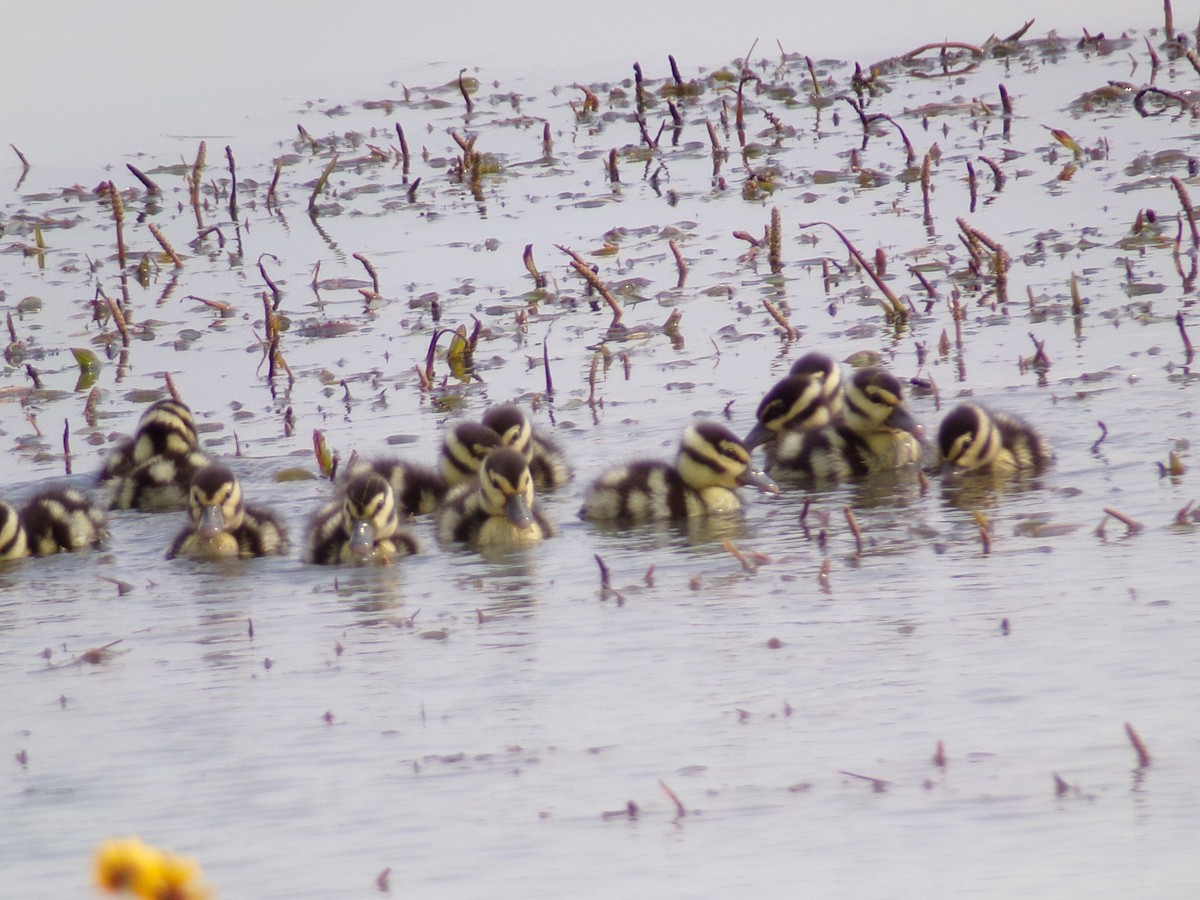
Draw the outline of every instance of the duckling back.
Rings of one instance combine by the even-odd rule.
[[[100,482],[126,475],[139,465],[156,456],[183,456],[197,449],[198,441],[193,414],[187,405],[172,398],[165,398],[152,403],[141,416],[134,435],[124,440],[107,458],[100,474]]]
[[[56,488],[43,491],[30,498],[18,511],[6,503],[0,503],[0,559],[11,559],[26,556],[46,556],[61,552],[71,552],[99,546],[107,535],[103,515],[82,492],[71,488],[61,489]]]
[[[938,444],[943,460],[957,468],[969,471],[990,471],[1002,474],[1020,470],[1039,471],[1047,466],[1053,458],[1052,448],[1033,427],[1018,417],[1010,414],[992,411],[973,403],[959,405],[944,418],[939,428]]]
[[[516,404],[502,404],[488,408],[482,419],[482,424],[497,433],[503,446],[511,446],[524,456],[534,480],[535,489],[539,491],[553,491],[565,485],[571,479],[571,471],[561,450],[557,444],[534,429],[526,414]]]
[[[389,458],[357,463],[349,473],[351,477],[364,473],[379,475],[389,482],[401,517],[432,513],[444,500],[450,487],[443,475],[434,469],[397,458]]]
[[[198,450],[181,454],[167,453],[154,455],[111,481],[109,493],[109,507],[115,509],[139,509],[145,511],[171,511],[187,508],[189,487],[197,472],[210,463],[209,458]]]

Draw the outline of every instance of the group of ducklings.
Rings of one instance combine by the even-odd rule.
[[[844,383],[839,365],[825,354],[808,353],[762,398],[752,430],[742,440],[718,422],[700,421],[685,428],[675,461],[640,460],[607,471],[588,487],[580,516],[586,520],[624,524],[653,520],[689,519],[739,511],[741,485],[776,494],[776,479],[836,480],[906,467],[923,461],[925,442],[921,429],[904,405],[902,383],[879,367],[859,369]],[[433,513],[440,541],[494,549],[529,548],[555,532],[535,500],[535,492],[555,491],[572,477],[560,448],[535,430],[521,408],[506,403],[487,410],[480,422],[461,422],[447,432],[436,468],[393,458],[355,463],[335,496],[310,519],[302,557],[313,565],[382,562],[419,551],[417,539],[402,524],[412,516]],[[288,550],[287,532],[273,513],[246,504],[233,470],[200,452],[192,411],[176,398],[154,402],[141,417],[136,433],[112,451],[100,475],[110,509],[188,510],[188,523],[173,540],[166,556],[214,559],[275,555]],[[1041,469],[1052,459],[1048,445],[1030,426],[1016,418],[964,402],[942,419],[936,446],[944,463],[960,470],[1005,473]],[[97,546],[105,536],[103,515],[80,490],[56,489],[39,493],[17,510],[0,501],[0,560]],[[752,451],[765,446],[765,472],[752,464]]]

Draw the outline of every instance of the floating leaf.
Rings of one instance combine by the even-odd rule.
[[[320,472],[327,477],[331,477],[333,472],[334,464],[332,454],[327,445],[323,434],[319,429],[315,429],[313,433],[313,440],[314,452]]]
[[[72,347],[71,352],[80,368],[85,370],[99,368],[101,361],[99,357],[91,350],[84,348],[80,348]]]

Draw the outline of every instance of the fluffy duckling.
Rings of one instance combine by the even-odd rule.
[[[742,504],[735,490],[742,485],[751,485],[770,493],[778,493],[778,486],[762,472],[751,467],[751,451],[728,429],[713,422],[700,422],[688,427],[684,432],[675,465],[662,461],[642,460],[608,471],[590,486],[580,517],[584,519],[630,523],[651,520],[680,519],[740,511]]]
[[[843,408],[843,388],[840,367],[830,356],[817,352],[809,352],[792,364],[789,375],[811,375],[821,383],[821,393],[831,417],[835,417],[841,413]]]
[[[438,513],[437,524],[439,537],[443,543],[463,542],[479,549],[507,550],[529,547],[554,534],[554,528],[535,503],[533,478],[524,456],[512,447],[501,447],[491,452],[484,460],[476,484],[465,483],[453,489]]]
[[[419,552],[416,539],[401,527],[395,498],[389,482],[378,474],[366,472],[353,476],[339,497],[318,511],[311,522],[307,533],[304,557],[306,562],[320,564],[386,563],[393,558]]]
[[[441,451],[440,462],[440,472],[449,489],[467,482],[474,483],[484,459],[492,451],[502,445],[500,435],[493,429],[483,424],[474,422],[460,422],[446,434]]]
[[[513,447],[524,456],[532,474],[536,491],[553,491],[565,485],[571,479],[571,471],[561,450],[556,443],[535,431],[525,413],[516,404],[503,404],[488,408],[482,419],[482,424],[495,432],[503,445]]]
[[[19,510],[0,500],[0,559],[6,560],[30,556],[45,556],[60,552],[71,552],[99,546],[106,534],[103,514],[78,490],[68,488],[44,490],[30,499]]]
[[[790,376],[770,391],[759,408],[759,425],[748,436],[754,446],[775,437],[768,447],[768,470],[778,477],[806,477],[818,480],[834,480],[896,469],[921,460],[921,429],[903,404],[903,388],[896,377],[878,367],[858,370],[845,388],[842,414],[823,425],[816,425],[825,415],[816,405],[821,384],[814,376]]]
[[[376,474],[384,478],[391,486],[399,517],[404,517],[424,514],[434,511],[440,504],[449,490],[449,486],[442,474],[432,468],[396,458],[388,458],[356,463],[350,470],[350,478],[362,474]]]
[[[195,474],[210,461],[198,448],[198,440],[192,413],[184,403],[168,398],[154,402],[141,416],[135,435],[122,443],[106,460],[100,479],[108,487],[108,504],[110,508],[155,511],[183,509],[188,505],[189,489]]]
[[[167,559],[183,556],[195,559],[209,560],[258,557],[282,553],[286,548],[286,536],[283,527],[272,513],[263,509],[245,505],[240,484],[233,472],[225,465],[211,464],[198,470],[192,480],[189,495],[189,523],[176,537],[167,553]]]
[[[973,403],[964,403],[952,410],[943,420],[939,428],[938,445],[943,459],[953,466],[965,471],[989,471],[1002,474],[1015,472],[1019,470],[1038,471],[1046,467],[1053,457],[1050,446],[1030,425],[1013,415],[989,411]]]

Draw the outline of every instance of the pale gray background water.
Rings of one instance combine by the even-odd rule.
[[[291,558],[215,567],[160,559],[178,518],[118,515],[106,553],[17,564],[0,571],[0,694],[5,725],[0,782],[0,895],[41,898],[87,895],[89,853],[103,837],[130,834],[197,857],[223,897],[367,897],[390,866],[392,893],[425,896],[565,895],[754,896],[1194,896],[1200,881],[1197,858],[1195,530],[1169,524],[1196,492],[1192,474],[1161,480],[1154,466],[1174,448],[1193,466],[1195,387],[1171,316],[1192,310],[1167,243],[1127,242],[1137,209],[1178,210],[1167,174],[1190,180],[1182,154],[1200,154],[1191,120],[1136,118],[1125,105],[1076,115],[1070,102],[1111,79],[1149,78],[1143,37],[1160,24],[1161,8],[1062,4],[1038,14],[1031,38],[1057,26],[1070,41],[1058,62],[996,63],[955,83],[894,79],[878,108],[891,114],[936,101],[960,111],[900,119],[920,151],[939,141],[933,238],[920,226],[920,194],[899,179],[904,155],[893,135],[872,137],[862,163],[887,175],[877,187],[814,180],[814,170],[843,172],[858,134],[850,109],[788,112],[799,133],[772,155],[786,174],[771,200],[742,201],[737,155],[725,166],[730,191],[712,190],[703,98],[668,161],[676,206],[649,190],[638,163],[624,160],[618,195],[602,179],[601,157],[638,141],[626,107],[594,133],[572,127],[570,82],[629,79],[635,58],[657,83],[674,52],[687,78],[728,63],[759,37],[755,60],[798,51],[820,59],[873,61],[943,37],[980,41],[1035,14],[1004,11],[1001,22],[922,4],[838,22],[831,11],[690,6],[686,17],[644,9],[505,11],[423,14],[404,9],[208,8],[187,15],[134,4],[46,9],[6,26],[0,133],[36,163],[21,185],[15,157],[0,156],[4,222],[0,276],[19,336],[51,355],[34,359],[48,390],[31,396],[21,366],[4,370],[0,407],[6,495],[19,497],[61,474],[60,428],[71,420],[77,472],[95,468],[104,449],[85,440],[131,429],[139,410],[129,391],[159,387],[168,368],[205,426],[210,450],[232,454],[236,430],[246,455],[235,463],[254,498],[274,504],[297,531],[328,485],[273,483],[275,470],[310,463],[309,433],[320,426],[338,449],[380,453],[394,434],[417,438],[398,448],[431,459],[447,418],[542,390],[541,340],[549,339],[558,395],[533,416],[566,445],[581,477],[547,504],[563,535],[515,562],[439,550],[426,523],[417,526],[431,553],[382,571],[318,572]],[[805,349],[882,351],[898,375],[916,375],[920,340],[945,405],[960,389],[1030,417],[1057,445],[1057,466],[1027,490],[963,498],[937,478],[923,497],[911,477],[815,493],[807,532],[797,525],[806,491],[755,499],[733,539],[773,560],[751,575],[713,541],[672,532],[603,533],[573,520],[587,477],[632,454],[667,455],[689,417],[731,406],[731,425],[744,432],[760,393]],[[217,246],[185,247],[195,230],[179,174],[158,175],[169,192],[153,217],[189,256],[175,289],[166,270],[132,298],[149,339],[135,342],[123,380],[105,363],[99,428],[85,429],[68,346],[90,345],[88,260],[109,293],[118,289],[106,208],[60,191],[107,177],[132,188],[126,160],[148,169],[194,158],[199,139],[208,140],[208,179],[220,182],[229,143],[245,180],[241,261]],[[1008,314],[995,314],[967,287],[964,352],[935,350],[949,319],[943,302],[895,337],[852,278],[825,293],[817,257],[845,258],[827,232],[799,232],[802,220],[828,217],[869,251],[884,246],[897,289],[919,296],[902,263],[956,256],[958,215],[1002,240],[1016,258]],[[654,324],[681,308],[683,348],[660,336],[615,347],[631,356],[601,375],[595,411],[586,406],[588,363],[608,317],[590,313],[553,243],[590,251],[619,226],[621,254],[596,258],[606,279],[646,278],[627,321]],[[423,202],[409,207],[396,169],[363,165],[336,175],[342,213],[308,221],[303,202],[324,161],[292,145],[297,121],[318,137],[379,128],[381,145],[395,120],[435,161],[415,160]],[[480,315],[496,335],[480,347],[481,378],[450,413],[418,392],[409,369],[424,352],[427,292],[438,293],[448,325]],[[435,163],[456,151],[445,130],[465,127],[456,93],[435,91],[463,66],[478,66],[480,148],[500,154],[509,172],[478,206]],[[274,253],[293,327],[282,346],[299,378],[290,396],[271,395],[258,372],[259,253]],[[325,277],[364,278],[350,253],[363,251],[380,269],[386,303],[366,314],[355,291],[307,291],[314,262]],[[729,232],[759,231],[778,204],[787,234],[783,286]],[[531,307],[526,338],[513,319],[527,304],[519,251],[530,241],[567,301]],[[964,160],[1016,150],[1002,191],[967,209]],[[555,128],[556,163],[541,160],[540,129],[502,126],[511,105],[483,98],[512,91]],[[997,119],[960,110],[1003,79],[1014,89],[1019,117],[1006,143]],[[1112,149],[1061,181],[1068,158],[1043,125]],[[47,228],[47,270],[13,248],[31,241],[21,211],[77,224]],[[1074,51],[1081,27],[1113,33],[1136,26],[1135,42],[1106,55]],[[788,302],[804,341],[783,346],[759,307],[763,296]],[[261,209],[273,157],[291,152],[283,219]],[[365,111],[360,101],[402,96],[397,81],[450,103]],[[1145,522],[1143,534],[1093,533],[1108,505]],[[1054,362],[1044,385],[1015,361],[1032,353],[1032,331]],[[51,667],[117,638],[119,655],[100,666]],[[852,504],[872,546],[858,561],[840,510]],[[1066,284],[1078,274],[1090,304],[1077,337]],[[693,271],[678,292],[666,235],[677,234]],[[982,556],[969,507],[995,521],[993,553]],[[597,552],[628,602],[598,599]],[[1146,739],[1155,764],[1137,773],[1125,721]],[[1186,63],[1173,63],[1158,80],[1179,90],[1199,80]],[[239,314],[221,320],[186,295],[230,301]],[[150,250],[137,201],[129,206],[131,244]],[[336,320],[355,326],[346,336],[317,337],[302,328]],[[1145,172],[1130,167],[1141,152],[1181,155]],[[927,394],[910,405],[932,429],[941,413]],[[1029,535],[1039,520],[1079,526],[1069,534]],[[296,436],[282,435],[283,405],[296,408]],[[1197,10],[1178,5],[1178,27],[1194,29]],[[820,591],[817,572],[828,555],[832,593]],[[882,794],[843,771],[887,779]],[[41,312],[18,315],[24,296],[40,296]],[[639,818],[602,818],[634,800]],[[938,740],[946,742],[946,770],[931,765]],[[678,820],[661,779],[689,810]],[[207,216],[234,233],[216,200]],[[98,575],[132,584],[125,596]]]

